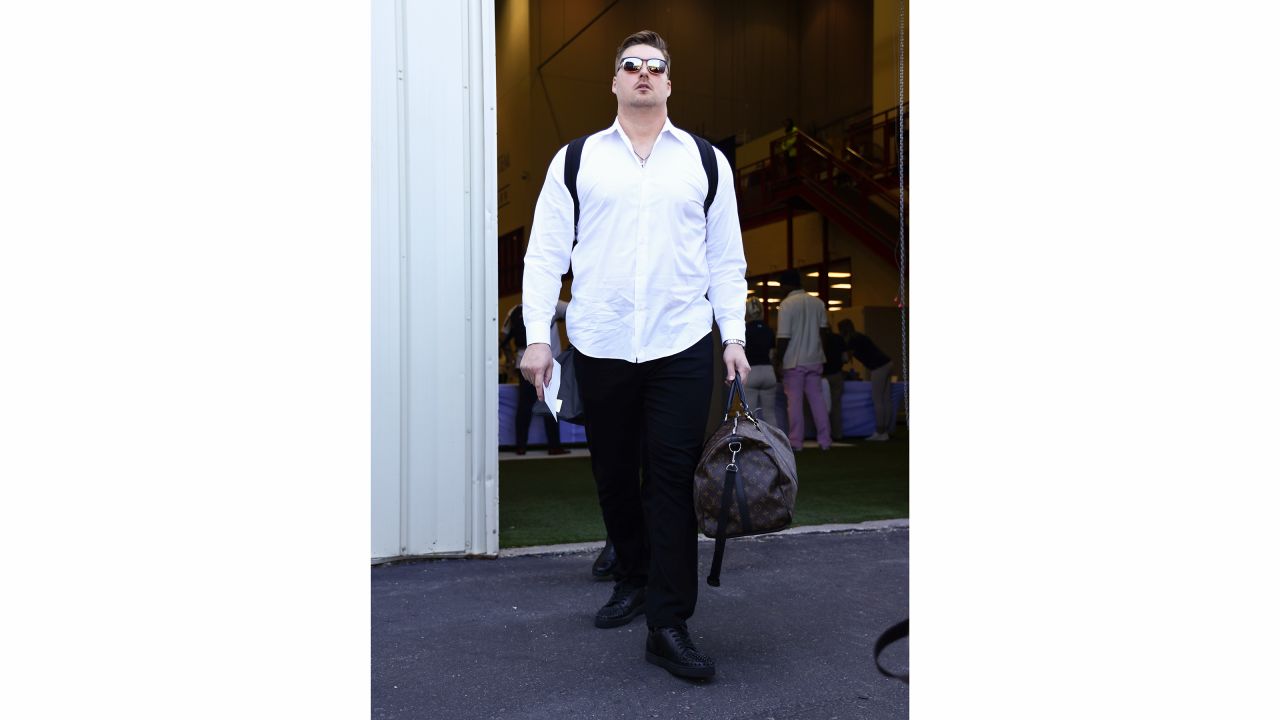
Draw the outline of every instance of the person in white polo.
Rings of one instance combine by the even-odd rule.
[[[826,309],[822,301],[803,290],[799,272],[789,268],[779,276],[780,289],[786,294],[779,306],[775,367],[782,379],[787,400],[788,434],[790,445],[795,452],[801,451],[804,437],[804,406],[806,399],[817,431],[817,440],[821,449],[828,450],[832,442],[830,422],[821,386],[823,365],[826,359],[819,330],[828,326]]]

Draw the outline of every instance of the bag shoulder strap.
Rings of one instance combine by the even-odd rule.
[[[735,493],[735,488],[738,484],[737,479],[737,467],[736,462],[731,461],[726,467],[722,492],[712,564],[707,579],[707,584],[714,587],[720,587],[720,575],[727,536],[731,503]],[[741,438],[731,433],[726,439],[726,446],[731,445],[735,442],[741,444]]]
[[[909,683],[909,673],[897,673],[886,669],[881,663],[880,656],[887,646],[898,640],[908,637],[908,630],[909,620],[903,620],[884,631],[876,641],[873,650],[875,664],[880,673],[888,677],[900,680],[905,683]]]

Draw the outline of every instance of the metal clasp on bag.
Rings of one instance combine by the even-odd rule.
[[[742,412],[732,414],[735,421],[735,433],[736,431],[736,422],[738,417],[745,417],[753,423],[759,429],[759,422],[750,411],[751,410],[745,410]],[[730,417],[729,413],[726,413],[722,421],[727,421]]]
[[[732,414],[735,420],[734,430],[736,434],[736,421],[738,417],[744,416],[752,422],[758,429],[760,424],[747,406],[744,398],[740,398],[740,404],[743,410]],[[722,422],[728,420],[732,411],[732,401],[726,411]]]
[[[726,466],[726,470],[731,470],[736,472],[739,468],[736,464],[736,456],[742,449],[742,444],[740,440],[731,440],[728,445],[731,455],[730,463]],[[736,417],[735,419],[735,436],[736,434]]]

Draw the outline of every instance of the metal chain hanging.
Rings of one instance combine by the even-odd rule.
[[[898,302],[900,311],[902,350],[901,360],[902,366],[902,380],[904,384],[904,409],[909,427],[909,391],[907,345],[906,291],[905,274],[906,261],[905,236],[905,180],[904,113],[905,96],[904,89],[905,67],[905,12],[906,0],[899,0],[898,57],[898,99],[897,144],[899,187],[899,240],[898,251],[899,291]]]

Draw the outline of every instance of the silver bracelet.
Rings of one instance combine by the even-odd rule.
[[[722,345],[726,346],[730,344],[733,344],[741,346],[745,348],[745,341],[736,339],[728,339],[723,341]]]

